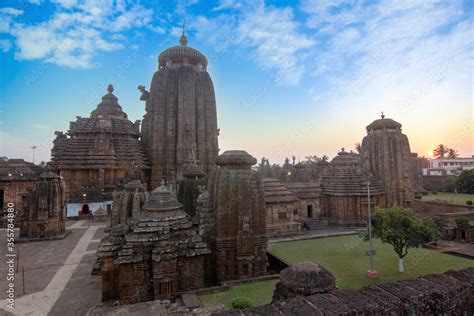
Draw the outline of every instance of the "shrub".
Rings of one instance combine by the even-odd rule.
[[[474,169],[470,169],[472,170],[465,170],[461,172],[456,181],[456,186],[459,193],[474,194]]]
[[[422,191],[422,195],[427,196],[428,195],[428,191]]]
[[[422,199],[422,195],[421,194],[417,194],[413,197],[416,199]]]
[[[250,299],[245,297],[237,297],[239,298],[235,298],[232,302],[232,308],[237,309],[241,309],[245,308],[252,307],[252,303]]]
[[[464,226],[468,224],[469,224],[469,219],[466,217],[456,217],[454,220],[455,224],[458,226]]]
[[[473,201],[472,200],[468,200],[467,199],[466,204],[472,206],[473,205]]]
[[[434,189],[431,193],[434,195],[437,195],[439,193],[435,190]]]

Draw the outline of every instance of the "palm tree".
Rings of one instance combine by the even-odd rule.
[[[458,157],[459,156],[457,150],[456,150],[452,148],[451,147],[448,151],[447,156],[448,154],[448,158],[454,159]]]
[[[445,157],[449,150],[450,149],[442,144],[439,144],[433,151],[435,157],[438,158],[445,158]]]

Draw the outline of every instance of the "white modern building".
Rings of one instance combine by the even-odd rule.
[[[423,168],[423,175],[428,176],[459,175],[462,171],[467,170],[474,169],[474,155],[469,158],[444,158],[432,159],[430,162],[430,168]]]

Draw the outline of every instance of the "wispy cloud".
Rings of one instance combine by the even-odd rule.
[[[126,42],[126,38],[118,39],[121,34],[132,29],[139,29],[145,27],[157,29],[152,23],[153,11],[138,3],[121,1],[63,0],[54,0],[55,11],[47,20],[33,24],[25,23],[11,17],[21,15],[23,11],[10,8],[1,8],[0,13],[0,32],[8,33],[15,44],[15,57],[20,60],[28,60],[39,59],[52,63],[73,68],[88,68],[94,65],[93,60],[98,53],[116,50],[122,48]]]
[[[472,64],[473,58],[472,15],[464,10],[462,1],[449,2],[428,0],[424,1],[378,1],[363,5],[357,1],[336,1],[328,2],[313,0],[304,0],[301,7],[307,14],[306,26],[313,30],[320,42],[314,51],[312,67],[312,75],[315,86],[309,90],[316,104],[323,102],[339,115],[351,116],[356,121],[363,120],[367,113],[374,115],[383,110],[390,116],[404,123],[412,132],[416,130],[440,137],[440,141],[450,133],[439,133],[439,127],[446,121],[458,121],[466,116],[472,116]],[[456,106],[456,111],[452,111],[451,106]]]
[[[8,52],[10,49],[12,45],[12,43],[8,40],[0,40],[0,49],[4,52]]]
[[[293,85],[299,83],[303,74],[305,52],[316,43],[298,30],[300,26],[294,15],[293,9],[289,7],[276,7],[268,5],[263,1],[238,2],[234,1],[223,1],[213,10],[218,11],[227,8],[233,8],[232,13],[223,13],[211,18],[202,16],[197,17],[194,24],[198,38],[206,41],[211,45],[219,49],[238,48],[251,49],[251,56],[257,64],[266,69],[274,72],[274,77],[278,83]]]

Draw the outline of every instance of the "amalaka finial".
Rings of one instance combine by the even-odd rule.
[[[109,84],[107,88],[107,90],[110,94],[111,93],[115,90],[114,89],[112,84]]]
[[[187,46],[188,41],[186,36],[185,33],[185,19],[183,22],[183,28],[181,38],[180,37],[180,42],[181,46]]]
[[[385,117],[384,113],[383,112],[382,110],[381,117],[383,120]]]

